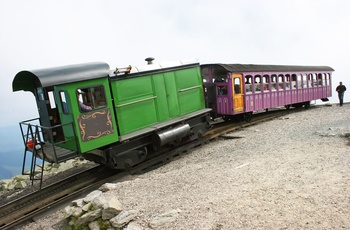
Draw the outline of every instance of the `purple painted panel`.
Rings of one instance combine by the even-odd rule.
[[[271,107],[275,107],[278,106],[278,95],[277,91],[272,91],[271,94]]]
[[[321,84],[318,88],[318,93],[319,91],[318,95],[319,97],[317,98],[322,98],[324,95],[324,88]]]
[[[285,105],[285,94],[284,90],[280,90],[279,92],[278,90],[278,106],[282,106]]]
[[[329,97],[333,96],[332,95],[332,90],[331,86],[327,86],[327,92],[326,96]]]
[[[247,93],[245,96],[245,112],[250,112],[254,111],[254,97],[252,93]]]
[[[291,93],[291,103],[294,104],[292,103],[297,103],[298,101],[298,93],[297,95],[298,91],[296,89],[292,89],[290,93]]]
[[[285,101],[284,105],[289,104],[291,104],[291,92],[288,88],[286,91],[285,89]]]
[[[230,106],[232,109],[232,103],[230,103],[230,99],[229,101],[228,96],[217,96],[217,113],[220,114],[226,114],[224,115],[233,114],[231,113],[230,112]],[[231,108],[231,112],[232,110]]]
[[[309,97],[310,99],[309,94],[309,89],[308,88],[304,88],[303,91],[303,101],[310,101],[310,100]]]
[[[324,94],[323,98],[330,97],[331,97],[332,94],[329,92],[332,92],[328,90],[332,87],[328,86],[324,86]]]
[[[301,88],[297,90],[297,100],[300,102],[304,102],[303,95],[303,88],[302,90]]]
[[[254,110],[259,110],[263,109],[262,100],[262,93],[258,93],[254,94],[254,103],[255,101],[254,106]]]
[[[266,91],[264,91],[262,98],[263,96],[263,109],[270,108],[271,108],[271,97],[270,92]]]

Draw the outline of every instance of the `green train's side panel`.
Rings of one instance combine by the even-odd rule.
[[[132,78],[118,81],[114,81],[112,85],[112,89],[115,102],[117,116],[119,128],[121,135],[138,129],[141,127],[145,127],[150,124],[154,124],[158,119],[156,111],[156,106],[153,87],[152,80],[151,76],[146,76],[141,78]]]
[[[158,121],[163,121],[169,118],[170,116],[169,112],[168,103],[167,90],[165,86],[164,88],[165,82],[165,76],[164,78],[163,74],[156,74],[152,77],[153,79],[154,95],[156,95],[155,101],[157,110]]]
[[[121,135],[127,134],[150,126],[159,122],[167,121],[192,112],[205,108],[201,78],[198,65],[193,67],[175,70],[151,73],[147,75],[137,76],[124,79],[119,79],[111,82],[112,94],[113,94],[120,134]]]
[[[185,70],[179,70],[176,74],[176,83],[178,91],[178,97],[180,112],[181,115],[187,114],[201,109],[205,107],[205,104],[203,96],[202,80],[200,74],[198,67]],[[188,76],[194,76],[189,78]]]
[[[170,118],[172,118],[180,116],[180,110],[179,105],[177,88],[176,79],[176,75],[175,71],[173,72],[164,73],[165,87],[167,93],[166,97],[167,101],[167,105],[169,113],[169,117],[166,118],[166,120]]]

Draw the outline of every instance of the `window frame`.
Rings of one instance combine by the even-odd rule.
[[[61,107],[63,115],[64,114],[69,114],[69,110],[67,100],[68,96],[67,98],[67,94],[65,90],[59,90],[59,93],[58,91]],[[64,98],[62,96],[63,94]],[[65,106],[64,104],[65,102]]]
[[[81,112],[85,112],[94,111],[94,110],[106,108],[108,104],[107,101],[105,86],[102,84],[97,84],[99,85],[95,85],[80,87],[76,89],[76,94],[78,105],[79,111]],[[79,101],[86,105],[91,107],[92,109],[87,111],[82,109],[79,105]],[[97,92],[102,92],[100,96],[100,100],[97,99],[95,93]],[[102,103],[100,102],[104,103],[101,105],[97,105],[97,103]],[[82,98],[82,101],[78,100],[80,99],[80,94]],[[99,88],[99,91],[94,89]]]

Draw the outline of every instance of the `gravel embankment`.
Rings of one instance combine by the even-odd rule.
[[[153,217],[171,210],[177,210],[179,213],[176,220],[166,224],[158,229],[309,229],[350,229],[350,157],[349,140],[350,126],[349,103],[342,107],[334,106],[315,107],[285,116],[279,119],[253,126],[228,134],[231,138],[219,138],[207,145],[198,148],[177,160],[143,175],[130,176],[129,180],[118,183],[118,189],[107,192],[106,196],[117,197],[126,209],[140,210],[136,223],[143,229],[150,229],[149,222]],[[63,217],[63,210],[58,210],[20,229],[52,229]]]

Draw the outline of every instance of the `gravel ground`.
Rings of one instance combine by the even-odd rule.
[[[323,229],[350,229],[350,157],[349,140],[350,126],[349,103],[342,107],[336,106],[311,107],[313,108],[288,115],[278,119],[253,126],[229,134],[224,138],[219,138],[207,145],[197,148],[179,159],[157,169],[142,175],[132,176],[125,181],[119,183],[118,189],[106,193],[106,195],[118,197],[125,209],[135,209],[141,212],[136,220],[143,229],[150,229],[148,222],[153,217],[170,210],[177,210],[179,214],[176,220],[163,226],[159,229]],[[52,229],[64,216],[61,208],[20,229]]]

